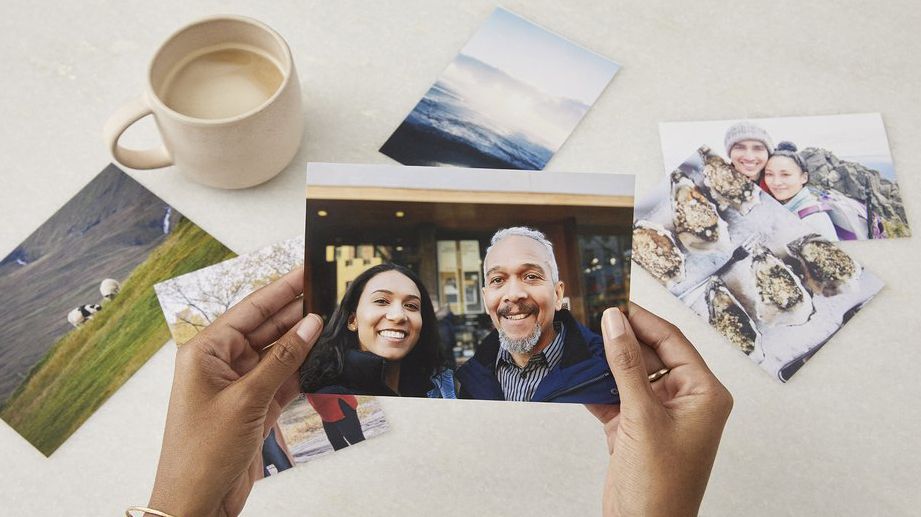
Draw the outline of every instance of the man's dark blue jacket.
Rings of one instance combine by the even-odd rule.
[[[555,312],[554,321],[560,321],[566,330],[563,354],[558,364],[542,379],[531,400],[542,402],[599,403],[619,404],[619,397],[614,380],[605,357],[602,338],[574,320],[568,309]],[[495,373],[499,347],[498,331],[494,330],[477,346],[475,355],[456,370],[455,377],[460,383],[460,398],[492,400],[504,400],[504,395]]]

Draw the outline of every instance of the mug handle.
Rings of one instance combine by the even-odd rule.
[[[174,163],[167,149],[162,145],[156,148],[141,150],[131,149],[120,146],[118,142],[123,133],[135,122],[148,115],[153,113],[145,99],[144,94],[123,105],[110,116],[103,129],[103,137],[114,159],[119,163],[132,169],[153,169],[165,167]]]

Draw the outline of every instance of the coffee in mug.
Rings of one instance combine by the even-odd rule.
[[[189,56],[177,65],[166,77],[163,88],[163,101],[170,108],[189,117],[205,119],[219,119],[232,117],[256,108],[268,100],[280,86],[284,78],[279,66],[271,57],[256,48],[236,45],[224,45],[205,49]]]
[[[195,22],[179,30],[164,42],[150,63],[145,93],[116,111],[105,125],[104,136],[115,160],[132,169],[151,169],[174,165],[186,176],[206,185],[224,188],[244,188],[262,183],[280,173],[294,157],[300,145],[303,132],[300,87],[289,48],[284,40],[272,29],[253,19],[237,16],[219,16]],[[133,123],[149,114],[153,115],[163,142],[159,148],[142,150],[123,148],[118,142],[123,132]]]

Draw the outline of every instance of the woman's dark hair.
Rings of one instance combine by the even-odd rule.
[[[407,267],[391,263],[384,263],[372,267],[359,274],[350,284],[338,306],[332,314],[314,348],[300,370],[300,383],[303,391],[309,393],[336,382],[337,378],[342,374],[346,355],[349,350],[360,350],[357,332],[347,329],[349,317],[356,312],[359,300],[368,281],[380,273],[395,271],[409,278],[419,290],[422,325],[418,342],[400,363],[400,384],[404,386],[404,380],[416,386],[429,384],[429,378],[440,369],[442,361],[438,323],[429,293],[419,277]],[[408,379],[410,376],[425,376],[421,378]]]
[[[808,170],[805,162],[798,150],[797,146],[793,143],[789,141],[781,141],[773,152],[771,157],[778,156],[786,157],[790,159],[801,169],[802,173],[808,174]]]

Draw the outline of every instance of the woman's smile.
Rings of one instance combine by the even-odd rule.
[[[350,317],[350,330],[357,331],[360,348],[391,361],[400,361],[409,354],[418,342],[422,327],[421,296],[419,289],[411,279],[397,271],[385,271],[369,279],[360,297],[355,313]]]
[[[408,333],[402,330],[392,330],[386,329],[378,331],[378,335],[387,339],[398,341],[403,341],[407,337]]]

